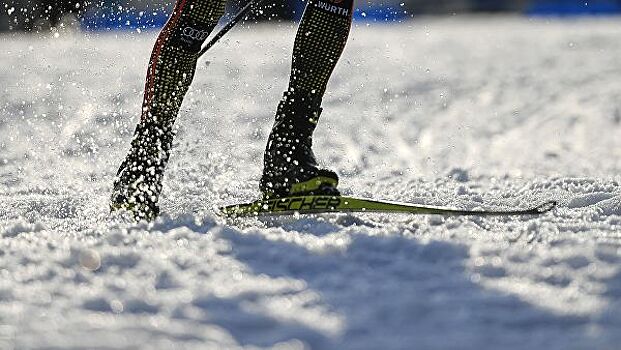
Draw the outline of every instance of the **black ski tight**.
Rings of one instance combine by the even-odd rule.
[[[148,69],[144,100],[144,113],[166,119],[174,118],[194,76],[198,52],[224,12],[226,0],[177,0],[173,13],[158,38],[154,47]],[[353,0],[310,0],[305,11],[295,38],[290,79],[289,90],[311,92],[318,95],[323,95],[329,78],[344,48],[350,30]]]

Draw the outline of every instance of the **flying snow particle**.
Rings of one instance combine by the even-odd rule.
[[[110,307],[113,312],[119,314],[117,313],[122,313],[124,309],[124,306],[122,302],[118,300],[115,299],[110,302]]]
[[[82,267],[87,270],[94,271],[98,270],[101,266],[101,260],[100,256],[98,252],[92,249],[88,249],[81,252],[79,258],[79,262]]]

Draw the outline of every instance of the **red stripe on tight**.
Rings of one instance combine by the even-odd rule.
[[[143,109],[142,118],[144,119],[150,110],[151,104],[153,98],[154,90],[156,69],[159,57],[164,45],[172,32],[172,30],[178,21],[187,2],[187,0],[178,0],[173,11],[173,14],[162,30],[156,41],[155,47],[151,57],[147,76],[148,76],[145,88],[145,96],[143,104]]]

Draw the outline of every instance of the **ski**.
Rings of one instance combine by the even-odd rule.
[[[408,203],[343,196],[309,195],[256,201],[247,203],[230,205],[219,208],[221,214],[227,217],[241,217],[283,215],[331,213],[354,212],[393,213],[414,214],[431,214],[447,216],[503,216],[540,215],[548,212],[556,207],[557,201],[549,201],[537,206],[525,209],[499,210],[466,210],[444,207],[421,205]]]

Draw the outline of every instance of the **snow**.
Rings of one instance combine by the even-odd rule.
[[[107,213],[107,202],[114,173],[128,146],[139,113],[146,65],[155,33],[52,33],[42,36],[0,35],[0,318],[0,349],[19,349],[172,349],[272,348],[283,349],[616,349],[621,342],[621,130],[621,27],[617,19],[555,20],[497,17],[493,19],[456,17],[417,20],[393,26],[356,26],[324,100],[323,119],[316,134],[316,154],[340,173],[345,194],[465,208],[524,208],[553,198],[561,203],[556,211],[539,218],[461,218],[368,214],[226,221],[215,214],[214,207],[255,198],[264,144],[278,99],[286,85],[295,28],[286,25],[241,27],[232,32],[203,59],[177,122],[178,134],[161,201],[163,215],[153,224],[132,224]]]

